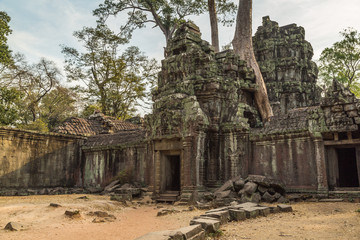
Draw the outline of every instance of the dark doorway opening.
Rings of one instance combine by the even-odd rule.
[[[358,171],[356,157],[356,153],[355,148],[341,148],[337,149],[338,158],[339,180],[339,187],[359,187]]]
[[[178,155],[173,155],[169,156],[166,156],[166,161],[165,168],[166,166],[165,173],[166,179],[165,190],[168,191],[180,191],[180,156]]]

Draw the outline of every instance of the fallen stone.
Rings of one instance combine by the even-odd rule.
[[[227,191],[216,192],[215,195],[215,196],[217,199],[221,199],[229,197],[231,193],[231,190],[227,190]]]
[[[116,217],[114,215],[110,214],[106,213],[108,212],[100,211],[96,211],[94,212],[89,212],[88,215],[91,216],[95,216],[101,218],[105,218],[114,219],[115,221]]]
[[[90,199],[86,196],[81,196],[83,197],[79,197],[76,199],[88,200]]]
[[[130,194],[115,194],[117,195],[113,195],[109,198],[111,199],[109,200],[121,202],[125,203],[125,201],[132,201],[132,195]]]
[[[244,202],[246,203],[242,203],[234,206],[232,208],[236,209],[247,208],[255,207],[260,206],[256,203],[250,202]]]
[[[185,227],[175,230],[182,233],[184,237],[184,239],[188,240],[192,239],[194,240],[199,239],[204,239],[205,237],[205,231],[203,230],[201,225],[200,224],[198,225],[193,225],[186,227]]]
[[[284,183],[283,183],[279,180],[274,179],[259,175],[248,175],[246,181],[251,182],[253,182],[263,186],[266,187],[270,188],[270,187],[274,188],[275,192],[280,192],[278,193],[284,194],[285,192]]]
[[[277,205],[281,213],[282,212],[292,212],[293,210],[291,206],[290,205],[280,204],[278,205]]]
[[[255,218],[259,216],[259,211],[260,213],[259,209],[258,209],[255,207],[250,207],[248,208],[243,208],[244,212],[245,211],[247,219],[248,218]]]
[[[173,209],[164,209],[160,210],[157,214],[157,216],[162,216],[166,215],[180,212],[180,211]]]
[[[190,221],[190,225],[196,225],[200,224],[202,228],[203,228],[206,233],[212,233],[217,231],[220,227],[220,222],[219,220],[215,220],[203,218],[197,218],[199,219],[194,219]]]
[[[17,231],[26,230],[26,226],[24,224],[15,222],[10,222],[5,226],[4,230],[15,231]]]
[[[229,207],[222,207],[220,208],[211,209],[211,210],[205,212],[205,214],[215,212],[219,212],[228,210]]]
[[[174,230],[166,230],[168,231],[152,232],[137,238],[134,240],[182,240],[184,239],[182,233],[180,232],[174,232]]]
[[[112,182],[104,188],[104,192],[110,192],[117,187],[120,187],[119,183],[120,181],[118,180],[116,180]]]
[[[270,209],[270,213],[279,213],[280,211],[278,207],[276,206],[270,206],[269,209]]]
[[[261,185],[259,185],[257,190],[262,194],[266,193],[268,188]]]
[[[231,219],[233,221],[242,221],[246,219],[246,212],[243,210],[233,209],[229,209],[230,220]]]
[[[213,212],[207,213],[203,215],[200,216],[203,217],[210,217],[215,218],[219,220],[220,220],[220,224],[224,224],[228,222],[230,219],[229,211],[227,210],[225,211]]]
[[[250,196],[256,192],[258,185],[255,183],[251,182],[247,182],[244,186],[243,190],[246,194]]]
[[[266,202],[271,203],[275,201],[275,197],[268,192],[265,192],[262,197],[262,200]]]
[[[259,215],[262,216],[266,217],[267,216],[271,213],[271,211],[269,207],[253,207],[258,210],[259,210]]]
[[[282,196],[276,201],[279,203],[287,203],[290,201],[288,199],[283,196]]]
[[[49,206],[52,207],[56,208],[61,207],[61,205],[56,203],[50,203]]]
[[[237,193],[238,192],[243,188],[245,184],[245,180],[243,179],[239,179],[233,182],[234,189]]]
[[[229,180],[223,184],[220,188],[215,191],[215,194],[219,192],[222,192],[230,190],[230,191],[233,190],[233,181],[231,180]]]
[[[77,218],[81,217],[80,211],[78,210],[71,211],[67,210],[66,210],[64,214],[65,214],[65,216],[72,218]]]

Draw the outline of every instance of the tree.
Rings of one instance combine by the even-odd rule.
[[[324,84],[326,88],[332,85],[332,81],[336,79],[338,81],[348,88],[358,97],[360,97],[360,34],[356,29],[349,28],[339,32],[343,38],[341,41],[334,43],[332,47],[324,49],[321,54],[319,62],[320,77]]]
[[[121,25],[120,29],[120,33],[128,39],[131,39],[131,34],[135,29],[145,27],[147,23],[154,24],[153,27],[159,27],[164,35],[167,44],[179,26],[184,22],[186,17],[192,15],[199,15],[209,10],[211,24],[212,38],[212,43],[218,52],[218,29],[217,31],[218,14],[221,16],[220,21],[224,24],[231,24],[233,21],[233,14],[236,10],[236,6],[232,1],[224,0],[195,0],[105,0],[103,4],[100,4],[98,8],[94,11],[94,15],[99,18],[99,23],[104,24],[109,17],[110,16],[116,16],[119,14],[127,14],[128,18],[125,24]]]
[[[19,55],[15,57],[16,61],[7,71],[3,76],[3,80],[10,86],[15,88],[19,91],[21,91],[23,95],[21,111],[21,116],[22,124],[25,125],[35,121],[40,118],[40,107],[42,99],[55,87],[59,85],[61,75],[54,63],[45,59],[41,59],[38,64],[29,64],[25,61],[23,56]]]
[[[186,16],[193,15],[198,15],[206,10],[206,4],[205,0],[105,0],[103,4],[100,4],[98,9],[94,10],[94,15],[98,17],[101,24],[105,23],[109,16],[115,16],[120,13],[129,15],[125,24],[120,27],[120,31],[127,39],[131,39],[131,33],[136,29],[145,27],[147,23],[154,24],[154,27],[159,27],[165,37],[167,43],[172,37],[176,30],[184,20]]]
[[[40,115],[40,119],[46,124],[48,129],[51,130],[60,124],[65,120],[70,117],[76,115],[76,110],[77,110],[75,105],[77,97],[78,97],[76,93],[70,89],[62,86],[58,85],[42,99],[41,103],[39,107]]]
[[[236,22],[235,36],[232,42],[233,47],[236,54],[240,56],[240,59],[247,61],[247,66],[253,68],[258,88],[254,95],[257,106],[263,121],[268,121],[273,114],[269,101],[265,84],[259,67],[255,57],[253,48],[252,39],[252,0],[239,0],[239,4]]]
[[[7,42],[7,37],[12,31],[8,25],[11,19],[7,14],[6,12],[0,11],[0,63],[1,65],[6,65],[12,62],[11,53],[11,52],[8,47]],[[2,68],[4,66],[0,67]]]
[[[232,24],[234,20],[232,16],[233,16],[236,10],[236,6],[232,1],[222,0],[208,0],[208,10],[210,19],[211,33],[211,43],[215,50],[215,52],[219,52],[219,43],[218,22],[218,14],[223,17],[219,21],[225,25],[225,24],[230,25]]]
[[[103,113],[109,115],[122,119],[131,115],[138,100],[146,97],[146,88],[148,84],[154,80],[155,72],[158,68],[155,60],[150,60],[141,53],[137,47],[130,47],[121,54],[119,52],[119,46],[125,42],[123,38],[117,35],[104,25],[99,25],[95,28],[84,27],[81,31],[74,32],[74,36],[82,43],[85,50],[83,53],[73,48],[63,46],[62,52],[65,54],[66,62],[65,70],[69,81],[82,82],[82,85],[78,85],[78,89],[85,94],[87,99],[90,104],[99,104]]]
[[[14,88],[0,87],[0,125],[4,126],[11,125],[15,125],[18,120],[19,120],[20,108],[20,104],[22,95],[21,92]]]

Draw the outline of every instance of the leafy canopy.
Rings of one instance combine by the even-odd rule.
[[[8,25],[11,19],[7,14],[6,12],[0,11],[0,64],[4,64],[5,65],[11,63],[11,52],[8,47],[7,42],[7,37],[12,31]]]
[[[77,89],[85,94],[88,105],[96,104],[104,114],[116,117],[120,119],[125,119],[134,113],[137,101],[146,97],[147,84],[154,82],[157,65],[155,60],[150,60],[141,53],[137,47],[130,47],[120,54],[119,46],[127,40],[117,35],[104,25],[99,25],[95,28],[84,27],[81,31],[74,32],[74,36],[83,44],[84,52],[81,52],[74,48],[63,46],[62,52],[65,54],[65,70],[69,80],[78,83]]]
[[[341,41],[334,43],[332,47],[324,49],[320,57],[320,63],[319,67],[320,73],[319,75],[321,79],[324,82],[325,88],[329,87],[335,79],[347,87],[358,97],[360,97],[360,34],[357,30],[350,28],[344,30],[340,33],[343,38]]]
[[[98,8],[94,11],[94,15],[98,17],[98,22],[104,24],[109,17],[110,16],[117,16],[118,14],[127,15],[127,19],[125,23],[121,25],[120,32],[126,39],[130,39],[132,32],[136,29],[145,27],[147,23],[153,24],[153,27],[159,27],[164,35],[167,43],[173,36],[174,33],[187,16],[194,15],[200,15],[208,10],[207,0],[105,0],[103,4],[100,4]],[[216,0],[218,12],[222,17],[219,18],[223,24],[230,24],[234,21],[233,16],[236,10],[236,6],[232,1],[224,0]]]

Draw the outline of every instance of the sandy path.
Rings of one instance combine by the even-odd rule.
[[[360,204],[356,203],[298,203],[292,205],[294,211],[290,213],[283,213],[271,215],[267,217],[253,219],[238,223],[233,222],[221,227],[224,234],[220,239],[237,240],[246,239],[265,240],[269,239],[274,240],[291,240],[295,239],[312,240],[360,240],[360,213],[355,211],[360,208]]]
[[[203,211],[186,211],[159,217],[155,217],[159,209],[154,205],[150,205],[138,207],[124,207],[120,203],[111,201],[105,196],[87,195],[89,200],[76,199],[82,195],[62,195],[60,196],[0,197],[0,240],[34,240],[48,239],[53,240],[131,240],[148,232],[180,228],[188,225],[192,218],[203,213]],[[320,239],[333,240],[360,240],[360,213],[355,211],[360,208],[360,203],[297,203],[292,205],[295,212],[289,213],[280,213],[241,222],[232,222],[220,227],[224,235],[219,239],[239,240],[243,239],[264,240],[270,239],[274,240],[311,239],[316,240]],[[116,216],[115,222],[93,223],[94,217],[86,214],[92,211],[105,211]],[[28,226],[28,230],[16,232],[2,230],[9,221],[20,222]],[[81,210],[81,219],[70,219],[64,216],[65,210]],[[63,206],[59,208],[49,207],[49,203],[57,203]],[[182,211],[188,208],[177,208]],[[171,209],[172,206],[163,205]]]
[[[130,240],[152,231],[157,231],[170,229],[174,229],[188,225],[193,216],[201,214],[200,211],[185,212],[159,217],[155,217],[159,210],[155,205],[143,206],[135,208],[131,207],[124,207],[117,202],[109,201],[109,197],[103,196],[88,196],[90,200],[79,200],[77,195],[61,196],[43,196],[21,197],[0,197],[0,229],[3,229],[7,223],[11,221],[20,222],[27,225],[28,229],[24,231],[12,232],[0,230],[0,240],[16,239],[29,240],[35,239],[68,240],[94,240],[98,239],[115,240]],[[99,223],[92,223],[93,217],[86,214],[91,211],[105,211],[116,216],[117,219],[113,222]],[[81,214],[81,219],[70,219],[64,216],[65,210],[80,210]],[[59,208],[53,208],[48,206],[51,201],[63,205]],[[188,208],[183,207],[178,210],[184,210]]]

